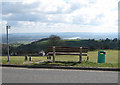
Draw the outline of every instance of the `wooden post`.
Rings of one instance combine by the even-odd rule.
[[[51,60],[51,56],[46,56],[48,57],[46,58]]]
[[[55,46],[53,46],[53,62],[55,62]]]
[[[51,60],[51,56],[49,56],[50,61]]]
[[[48,58],[50,56],[47,56],[47,60]]]
[[[29,61],[31,61],[31,57],[29,57]]]
[[[29,60],[28,59],[27,55],[26,57],[25,55],[25,61]]]
[[[89,60],[89,56],[87,56],[87,62]]]
[[[79,58],[79,62],[82,62],[82,47],[80,47],[80,53]]]

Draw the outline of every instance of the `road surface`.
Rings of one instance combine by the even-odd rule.
[[[47,69],[35,69],[21,68],[17,68],[3,67],[2,70],[2,83],[117,83],[118,81],[118,72],[113,72],[97,71],[93,71],[77,70],[69,70]]]

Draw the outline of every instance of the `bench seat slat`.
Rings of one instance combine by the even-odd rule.
[[[79,49],[80,47],[64,47],[54,46],[58,49]],[[82,47],[84,49],[88,49],[88,47]],[[50,48],[54,48],[52,47],[47,47]]]
[[[56,46],[55,48],[55,52],[80,52],[80,47],[60,47]],[[82,51],[83,53],[87,53],[88,51],[88,47],[82,47]],[[48,47],[48,52],[53,52],[53,47]]]
[[[55,52],[78,52],[80,51],[68,50],[55,50]],[[84,53],[88,53],[88,51],[83,51],[85,50],[81,51]],[[47,51],[50,52],[54,52],[51,50]]]
[[[56,55],[80,55],[80,53],[74,53],[62,52],[55,52]],[[48,55],[53,55],[53,52],[48,52]],[[82,53],[83,56],[87,56],[87,54],[83,53],[85,54]]]

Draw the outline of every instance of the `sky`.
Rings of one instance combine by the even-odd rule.
[[[2,7],[2,11],[0,13],[0,23],[2,30],[2,31],[0,32],[5,33],[6,28],[5,30],[6,25],[10,25],[11,27],[11,29],[9,29],[9,33],[31,33],[50,32],[118,32],[118,1],[120,0],[17,0],[8,0],[0,2],[0,6]]]

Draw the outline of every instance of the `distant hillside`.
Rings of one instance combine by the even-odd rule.
[[[31,44],[34,44],[39,43],[39,42],[48,40],[50,38],[45,38],[35,41],[31,42]]]
[[[65,44],[59,44],[59,46],[63,46],[78,47],[88,47],[89,49],[89,50],[93,51],[91,50],[104,49],[112,49],[116,50],[119,49],[118,46],[118,42],[120,43],[117,38],[116,38],[112,40],[111,40],[107,38],[105,40],[101,40],[87,39],[81,39],[67,40],[63,39],[65,40],[61,39],[60,41],[63,41],[61,42]],[[11,45],[10,50],[10,52],[17,52],[19,54],[37,54],[42,50],[47,51],[47,47],[51,45],[50,44],[49,39],[51,38],[44,38],[39,40],[29,43],[31,44],[22,44],[18,46],[14,47]],[[6,47],[4,44],[3,49],[4,49],[3,54],[6,54],[7,50],[6,52]]]
[[[9,34],[9,42],[13,44],[14,42],[14,44],[19,43],[24,43],[22,44],[30,43],[34,41],[36,41],[40,39],[47,38],[51,35],[55,35],[59,36],[63,39],[95,39],[96,40],[109,38],[110,39],[118,38],[118,33],[98,33],[84,32],[48,32],[44,33],[40,32],[42,33],[13,33]],[[2,34],[2,42],[5,43],[6,43],[6,34]]]
[[[45,50],[48,45],[47,46],[48,42],[48,39],[50,38],[44,38],[42,39],[41,39],[37,41],[32,42],[29,44],[27,44],[23,45],[23,44],[19,46],[16,48],[17,52],[21,53],[25,53],[23,52],[27,53],[29,52],[30,53],[38,53],[42,50]]]

